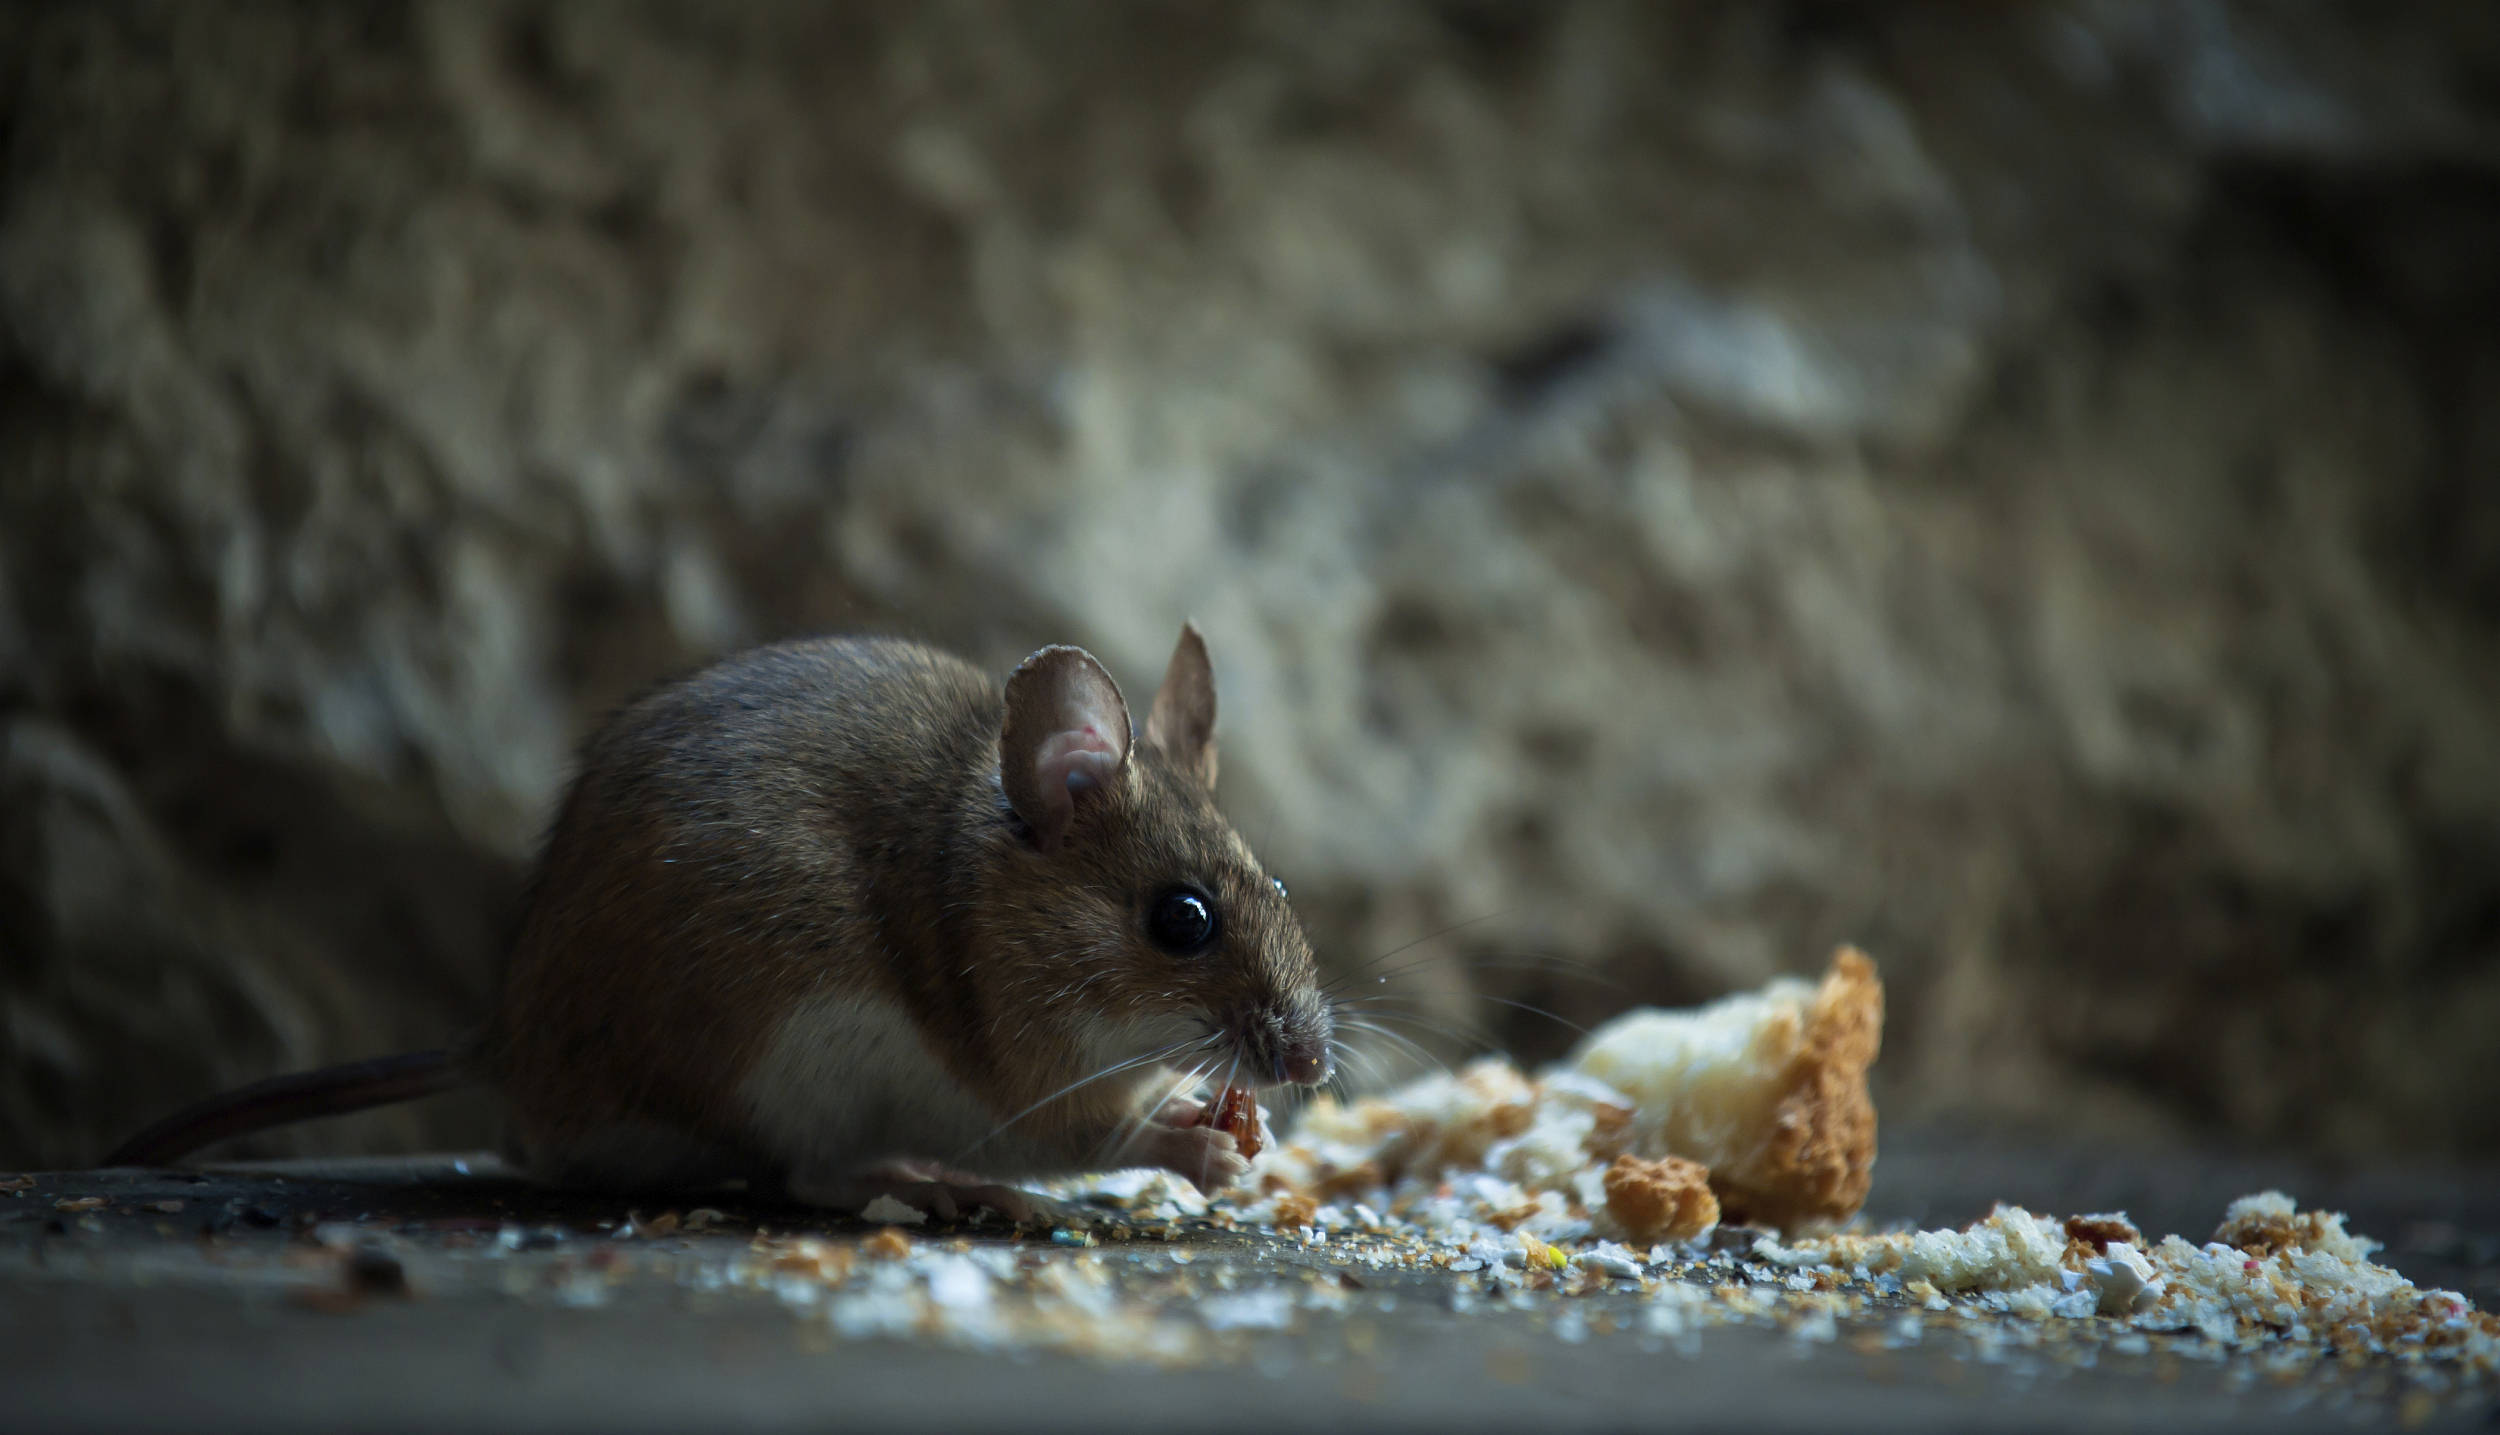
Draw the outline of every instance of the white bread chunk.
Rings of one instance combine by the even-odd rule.
[[[1680,1157],[1706,1165],[1727,1219],[1797,1231],[1833,1226],[1853,1216],[1867,1196],[1875,1153],[1876,1120],[1864,1077],[1880,1046],[1884,1000],[1873,962],[1853,948],[1842,948],[1819,986],[1791,977],[1690,1010],[1642,1010],[1627,1014],[1593,1033],[1569,1059],[1570,1068],[1624,1093],[1634,1105],[1625,1149],[1644,1158]]]

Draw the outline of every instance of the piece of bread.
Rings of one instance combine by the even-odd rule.
[[[1631,1097],[1634,1108],[1624,1150],[1643,1158],[1680,1157],[1703,1164],[1727,1220],[1797,1231],[1836,1226],[1856,1213],[1868,1192],[1876,1148],[1876,1117],[1864,1078],[1880,1047],[1884,995],[1873,962],[1854,948],[1841,948],[1819,986],[1791,977],[1687,1011],[1642,1010],[1627,1014],[1593,1033],[1570,1058],[1570,1067]]]
[[[1642,1244],[1691,1240],[1718,1224],[1721,1206],[1709,1187],[1709,1171],[1698,1163],[1673,1156],[1653,1161],[1625,1153],[1615,1158],[1602,1177],[1606,1212],[1619,1224],[1626,1238]]]

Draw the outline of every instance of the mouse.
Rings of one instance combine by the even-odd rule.
[[[1018,1182],[1137,1166],[1171,1171],[1212,1194],[1249,1169],[1237,1139],[1195,1093],[1321,1085],[1337,1064],[1333,1009],[1290,895],[1217,809],[1214,672],[1198,629],[1186,623],[1140,729],[1105,666],[1075,645],[1042,647],[1001,680],[957,656],[899,637],[825,637],[769,644],[727,658],[629,702],[588,740],[536,867],[488,1019],[452,1046],[276,1077],[181,1110],[122,1144],[107,1165],[165,1165],[217,1139],[481,1084],[500,1098],[508,1157],[532,1178],[569,1187],[690,1190],[737,1181],[811,1205],[859,1211],[886,1196],[944,1220],[980,1207],[1025,1220],[1039,1207]]]

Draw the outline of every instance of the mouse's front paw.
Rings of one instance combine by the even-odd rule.
[[[1234,1136],[1212,1126],[1177,1127],[1158,1125],[1151,1128],[1150,1145],[1140,1154],[1146,1163],[1192,1180],[1203,1193],[1212,1194],[1221,1190],[1248,1172],[1250,1162],[1241,1154]]]
[[[1187,1127],[1199,1124],[1204,1120],[1205,1104],[1189,1096],[1173,1096],[1165,1100],[1151,1115],[1151,1120],[1162,1125],[1172,1127]]]

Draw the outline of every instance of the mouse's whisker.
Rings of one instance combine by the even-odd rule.
[[[1446,1073],[1450,1070],[1447,1062],[1413,1039],[1386,1026],[1360,1018],[1349,1017],[1341,1019],[1343,1025],[1378,1036],[1413,1054],[1427,1068]]]
[[[1115,1063],[1067,1085],[1024,1108],[954,1156],[948,1164],[960,1164],[975,1151],[1043,1108],[1086,1086],[1119,1074],[1160,1061],[1183,1052],[1199,1042],[1182,1040],[1148,1053]]]
[[[1220,1101],[1223,1093],[1230,1091],[1238,1074],[1241,1058],[1240,1048],[1236,1044],[1224,1081],[1218,1089]],[[1199,1178],[1197,1184],[1202,1195],[1213,1194],[1209,1191],[1208,1180],[1209,1170],[1208,1161],[1211,1156],[1211,1147],[1206,1153],[1202,1153]]]
[[[1339,997],[1331,1002],[1331,1015],[1401,1023],[1467,1042],[1487,1052],[1499,1053],[1493,1033],[1467,1012],[1450,1012],[1436,1003],[1416,998],[1383,994],[1367,997]]]
[[[1378,1054],[1368,1049],[1339,1039],[1336,1043],[1337,1052],[1343,1059],[1338,1073],[1332,1077],[1332,1084],[1338,1091],[1342,1100],[1350,1101],[1349,1088],[1345,1080],[1345,1071],[1360,1065],[1365,1082],[1374,1088],[1386,1086]]]
[[[1351,969],[1339,978],[1340,982],[1350,981],[1369,973],[1380,964],[1413,949],[1464,929],[1505,915],[1510,909],[1501,909],[1457,922],[1428,933],[1387,951]]]
[[[1381,1020],[1396,1021],[1481,1046],[1484,1050],[1497,1054],[1502,1050],[1494,1034],[1480,1024],[1441,1011],[1427,1003],[1415,999],[1384,996],[1338,999],[1334,1009],[1341,1012],[1359,1008],[1355,1014]],[[1486,1001],[1527,1011],[1585,1035],[1588,1029],[1547,1010],[1506,998],[1484,997]]]
[[[1384,985],[1414,974],[1443,967],[1454,967],[1467,971],[1526,971],[1567,977],[1603,986],[1629,996],[1633,989],[1603,973],[1592,961],[1544,952],[1432,953],[1408,960],[1386,970],[1374,971],[1364,968],[1340,975],[1322,989],[1329,996],[1358,985]]]
[[[1373,1090],[1386,1091],[1412,1075],[1411,1070],[1403,1072],[1393,1068],[1389,1059],[1392,1053],[1377,1046],[1368,1046],[1356,1052],[1368,1074],[1368,1080]]]
[[[1468,1048],[1471,1055],[1503,1055],[1503,1048],[1489,1033],[1470,1025],[1442,1022],[1431,1016],[1416,1013],[1369,1010],[1354,1012],[1339,1008],[1337,1019],[1341,1022],[1351,1020],[1368,1023],[1390,1023],[1450,1040]]]
[[[1276,1114],[1276,1126],[1280,1131],[1290,1126],[1312,1099],[1309,1088],[1289,1085],[1275,1090],[1273,1104]]]
[[[1103,1142],[1097,1144],[1093,1153],[1098,1159],[1107,1153],[1116,1156],[1144,1126],[1156,1119],[1167,1105],[1199,1085],[1215,1060],[1220,1042],[1220,1033],[1210,1030],[1203,1035],[1180,1044],[1176,1062],[1183,1067],[1171,1085],[1164,1087],[1121,1120]]]
[[[1205,1059],[1195,1063],[1171,1086],[1119,1122],[1089,1155],[1089,1161],[1098,1164],[1105,1160],[1117,1161],[1142,1131],[1158,1117],[1165,1105],[1201,1084],[1213,1066],[1217,1034],[1211,1034],[1191,1045],[1189,1055],[1204,1054]]]
[[[1527,1003],[1501,997],[1483,996],[1482,1000],[1519,1010],[1548,1019],[1584,1036],[1590,1032],[1587,1027],[1543,1008]]]

